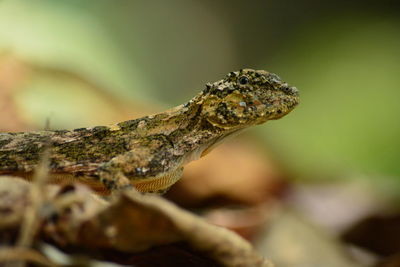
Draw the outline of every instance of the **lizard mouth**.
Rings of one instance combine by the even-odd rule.
[[[290,93],[289,94],[282,92],[275,94],[274,99],[270,100],[270,104],[267,108],[268,120],[275,120],[280,118],[286,115],[292,111],[299,103],[299,98],[297,88],[296,91],[290,91]]]

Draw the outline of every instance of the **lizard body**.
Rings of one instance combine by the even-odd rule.
[[[123,122],[110,126],[100,126],[89,128],[81,128],[70,131],[64,130],[11,133],[0,133],[0,174],[8,174],[21,176],[30,179],[35,168],[40,161],[44,150],[49,146],[49,170],[52,181],[60,183],[78,181],[86,183],[98,190],[106,193],[113,190],[133,186],[141,192],[153,192],[162,193],[180,178],[185,164],[206,154],[221,141],[247,127],[282,117],[291,111],[299,103],[298,90],[281,81],[275,74],[260,70],[243,69],[239,71],[229,73],[225,78],[214,83],[208,83],[203,91],[185,104],[161,113]]]

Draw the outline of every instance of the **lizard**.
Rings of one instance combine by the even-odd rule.
[[[290,86],[275,74],[262,70],[243,69],[227,74],[224,78],[213,83],[207,83],[204,89],[187,103],[157,114],[122,122],[109,126],[100,126],[70,130],[51,130],[23,132],[0,133],[0,175],[14,175],[31,180],[36,167],[40,162],[44,151],[49,148],[48,164],[50,183],[70,183],[79,182],[87,184],[101,194],[107,194],[111,192],[133,187],[141,192],[162,194],[168,190],[182,175],[184,165],[205,155],[221,142],[246,128],[283,117],[296,107],[299,102],[298,88]]]

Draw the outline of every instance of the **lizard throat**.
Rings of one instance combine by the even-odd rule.
[[[216,147],[223,142],[232,138],[239,134],[239,133],[243,131],[243,129],[239,129],[225,134],[212,139],[205,143],[201,145],[188,154],[184,160],[184,164],[185,164],[198,159],[208,154],[209,153]]]

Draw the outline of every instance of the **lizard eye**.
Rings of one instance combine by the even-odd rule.
[[[249,83],[249,79],[245,76],[242,76],[238,78],[238,80],[239,84],[244,85],[248,84]]]

